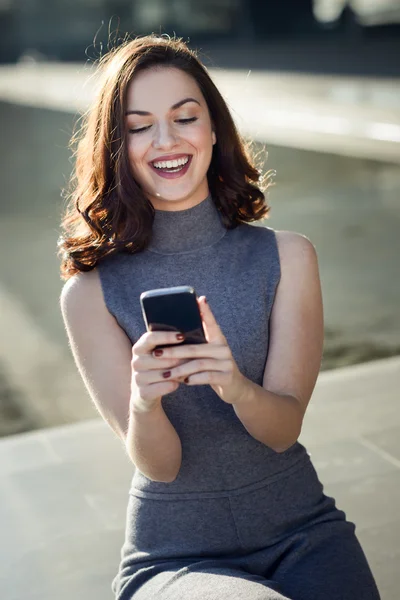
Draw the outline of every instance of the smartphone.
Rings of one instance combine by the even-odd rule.
[[[173,331],[185,333],[185,338],[182,344],[194,344],[207,343],[204,332],[202,321],[195,291],[191,286],[179,286],[167,288],[155,289],[144,292],[140,295],[140,300],[143,316],[147,331]],[[166,344],[160,347],[174,346],[178,344]]]

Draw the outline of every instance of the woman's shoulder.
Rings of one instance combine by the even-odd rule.
[[[292,260],[301,256],[316,257],[316,250],[314,245],[310,239],[305,235],[296,231],[286,230],[281,230],[262,224],[257,224],[243,223],[236,230],[239,236],[249,241],[262,253],[265,248],[268,252],[272,249],[278,252],[280,261],[285,260]]]
[[[275,234],[280,263],[282,271],[293,274],[303,274],[303,276],[308,273],[313,278],[318,278],[319,275],[318,260],[316,249],[314,245],[306,235],[294,231],[282,230],[276,230]]]
[[[276,229],[267,225],[259,223],[255,224],[251,223],[242,223],[238,229],[238,232],[245,237],[251,238],[257,241],[261,239],[275,243],[283,250],[289,248],[293,250],[299,250],[309,248],[314,248],[313,244],[306,235],[293,231]]]
[[[276,262],[279,262],[281,269],[286,270],[295,268],[302,270],[311,268],[311,270],[318,274],[318,259],[316,249],[311,240],[305,235],[296,231],[275,229],[271,227],[247,225],[248,231],[247,235],[250,235],[253,241],[251,245],[256,249],[258,256],[267,255]]]
[[[60,298],[60,302],[63,312],[66,310],[74,310],[75,306],[79,311],[79,307],[82,307],[86,304],[90,305],[97,298],[101,297],[101,287],[99,273],[97,267],[89,271],[76,273],[65,282],[61,290]]]
[[[305,235],[298,232],[286,230],[274,230],[274,234],[276,239],[279,252],[288,255],[301,253],[304,254],[316,254],[316,250],[314,245],[310,239]]]

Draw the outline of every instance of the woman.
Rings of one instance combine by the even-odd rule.
[[[136,469],[129,492],[125,541],[119,570],[112,584],[118,600],[198,600],[249,599],[260,600],[378,600],[379,594],[352,524],[324,493],[306,449],[297,441],[319,370],[323,343],[322,301],[316,254],[312,243],[302,235],[248,224],[264,218],[268,211],[256,168],[252,165],[222,97],[194,53],[180,40],[151,36],[130,41],[106,55],[98,97],[87,117],[77,152],[75,185],[63,224],[66,232],[60,243],[63,277],[67,280],[61,295],[62,310],[75,361],[97,409],[121,440]],[[181,346],[182,336],[169,332],[146,332],[138,299],[143,290],[189,284],[195,288],[208,343]],[[173,345],[161,351],[154,348],[167,344]]]

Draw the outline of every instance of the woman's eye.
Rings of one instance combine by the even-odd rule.
[[[178,119],[174,122],[181,124],[186,124],[191,123],[197,120],[199,118],[195,117],[191,117],[193,118]],[[148,130],[151,126],[150,124],[149,126],[141,127],[142,128],[129,129],[129,133],[136,134],[144,132]]]
[[[134,134],[143,132],[149,129],[151,127],[149,126],[151,125],[140,128],[134,129],[129,129],[129,133],[130,133]]]
[[[191,117],[193,118],[179,119],[177,121],[178,123],[185,124],[193,122],[197,120],[197,117]]]

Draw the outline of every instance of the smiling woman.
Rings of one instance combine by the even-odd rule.
[[[197,57],[180,41],[151,36],[126,43],[105,61],[105,74],[98,99],[91,111],[77,153],[76,185],[69,214],[63,222],[68,234],[61,243],[63,276],[68,279],[61,294],[61,307],[75,362],[99,413],[119,437],[135,469],[129,491],[125,535],[119,568],[112,585],[117,600],[230,600],[237,597],[249,600],[379,600],[378,592],[351,522],[325,493],[305,447],[298,441],[302,423],[319,371],[323,341],[323,310],[317,256],[312,243],[300,234],[250,224],[269,213],[256,168],[252,164],[223,99]],[[144,291],[169,288],[169,315],[176,309],[170,287],[192,287],[197,323],[201,320],[206,342],[192,343],[183,331],[147,329],[139,302]]]
[[[156,209],[167,210],[175,210],[196,205],[208,195],[208,186],[207,173],[212,157],[213,146],[216,142],[215,128],[212,122],[205,99],[193,77],[176,68],[164,68],[143,71],[136,76],[129,86],[127,98],[127,124],[129,136],[127,149],[133,175]],[[135,108],[144,106],[146,110]]]
[[[255,221],[264,218],[269,210],[260,186],[269,187],[271,173],[267,173],[263,183],[259,171],[252,163],[250,149],[240,137],[224,100],[203,65],[199,62],[195,53],[179,40],[149,36],[126,42],[103,57],[99,64],[100,85],[97,99],[83,118],[82,125],[70,142],[75,149],[76,164],[68,195],[69,204],[62,223],[65,232],[59,241],[62,275],[66,280],[76,273],[93,269],[99,260],[122,250],[133,253],[143,250],[150,242],[155,209],[172,210],[195,205],[211,192],[221,212],[226,227],[235,227],[241,222]],[[179,170],[173,161],[186,161]]]
[[[153,160],[148,163],[155,168],[159,175],[168,178],[173,178],[181,176],[187,172],[192,156],[191,154],[174,154],[168,155],[163,155],[158,159]],[[170,110],[173,113],[188,103],[194,103],[201,107],[200,102],[193,98],[186,98],[174,104]],[[181,126],[196,122],[199,117],[197,116],[182,118],[174,118],[173,122]],[[151,128],[151,125],[129,129],[129,133],[134,134],[141,133]],[[174,83],[173,79],[182,79],[182,73],[178,70],[173,69],[171,72],[171,80],[169,83]],[[125,114],[132,115],[151,116],[151,113],[144,111],[138,111],[130,110]],[[132,153],[133,163],[133,169],[135,164],[135,157]],[[174,173],[182,173],[179,175],[170,177]],[[213,131],[213,143],[215,143],[215,135]],[[136,83],[135,89],[138,87]],[[184,169],[185,165],[188,168]]]

